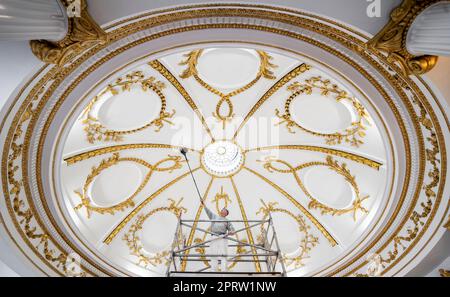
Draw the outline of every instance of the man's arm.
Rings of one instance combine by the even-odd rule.
[[[235,230],[232,224],[233,223],[228,222],[227,227],[228,231],[232,236],[235,232]]]
[[[209,217],[209,219],[213,220],[215,216],[213,212],[203,203],[204,208],[208,217]]]
[[[204,208],[209,219],[214,219],[214,214],[205,204],[203,200],[204,199],[200,199],[200,201]]]

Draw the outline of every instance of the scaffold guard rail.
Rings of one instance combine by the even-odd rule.
[[[271,215],[266,219],[262,220],[228,220],[236,229],[232,234],[218,235],[210,231],[209,225],[213,222],[217,222],[219,220],[186,220],[179,217],[175,233],[166,274],[168,277],[179,276],[286,276],[286,271],[277,236]],[[225,237],[228,241],[228,249],[229,253],[226,255],[214,253],[208,250],[212,241],[216,240]],[[213,271],[210,264],[213,257],[227,258],[227,262],[232,266],[226,271]],[[246,239],[239,239],[244,232]],[[257,234],[256,243],[254,239],[254,234]],[[233,248],[236,251],[230,253]],[[195,241],[192,239],[197,236]]]

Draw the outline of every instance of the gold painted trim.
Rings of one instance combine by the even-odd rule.
[[[424,74],[430,70],[436,65],[438,58],[437,56],[430,55],[414,56],[407,51],[406,44],[406,38],[408,31],[414,20],[420,13],[428,7],[442,0],[429,0],[425,1],[413,0],[403,0],[403,2],[391,12],[389,21],[372,39],[367,42],[367,46],[387,53],[387,61],[391,63],[397,63],[405,75],[413,74],[418,75]]]
[[[255,50],[260,59],[260,66],[255,78],[245,85],[227,93],[224,93],[215,88],[203,80],[200,76],[197,68],[198,60],[201,56],[203,52],[203,48],[198,50],[194,50],[184,55],[186,59],[180,62],[179,65],[187,65],[187,68],[178,76],[183,79],[186,79],[192,76],[203,88],[220,97],[220,100],[217,102],[215,112],[211,113],[215,117],[218,122],[222,122],[222,129],[225,129],[226,123],[231,121],[235,115],[233,105],[231,98],[246,91],[251,88],[262,78],[271,79],[276,79],[271,69],[279,67],[269,61],[274,58],[264,51],[259,50]],[[222,106],[225,102],[228,106],[228,111],[226,115],[221,114]]]
[[[256,113],[256,112],[264,103],[266,101],[276,92],[286,84],[294,78],[310,69],[311,68],[309,65],[302,63],[287,73],[267,90],[264,94],[256,103],[244,118],[234,134],[232,139],[236,139],[240,131],[245,125],[252,115]]]
[[[164,82],[155,80],[157,79],[153,76],[146,77],[142,71],[133,71],[126,74],[122,77],[117,78],[114,82],[107,85],[105,89],[98,93],[90,102],[82,114],[82,121],[83,129],[86,135],[87,141],[92,144],[98,141],[110,142],[118,142],[123,141],[125,135],[133,134],[144,130],[150,127],[154,126],[154,132],[160,132],[165,123],[173,125],[172,119],[176,112],[173,108],[172,112],[166,111],[167,100],[163,90],[166,86]],[[101,98],[106,94],[112,95],[108,100],[122,92],[131,91],[131,86],[140,86],[141,90],[145,92],[153,92],[160,100],[161,106],[157,116],[143,125],[133,129],[119,130],[111,129],[104,125],[92,111]]]
[[[246,230],[247,236],[250,244],[253,245],[255,244],[252,232],[249,228],[249,225],[247,216],[245,210],[243,206],[242,201],[235,183],[233,177],[229,177],[230,180],[234,191],[236,196],[236,197],[244,224],[244,225],[247,229]],[[256,271],[261,273],[261,268],[258,256],[253,256]],[[251,250],[253,254],[257,254],[256,248],[252,245]]]
[[[147,64],[157,71],[171,83],[177,90],[182,96],[194,112],[198,117],[206,130],[208,134],[211,138],[214,143],[215,140],[210,129],[207,124],[205,119],[203,115],[189,94],[182,85],[177,79],[162,63],[157,60],[153,60]]]
[[[315,226],[323,235],[329,242],[333,246],[339,245],[333,237],[319,221],[304,207],[294,198],[288,193],[279,186],[268,179],[264,176],[257,172],[247,167],[243,168],[252,173],[267,183],[284,196],[302,212]]]
[[[323,153],[340,157],[362,164],[368,166],[377,170],[383,165],[383,163],[352,153],[341,150],[325,147],[316,146],[308,145],[276,145],[272,146],[259,147],[245,150],[245,153],[251,152],[253,151],[272,150],[284,149],[289,150],[304,150]]]
[[[294,166],[284,160],[278,159],[271,157],[266,157],[263,161],[257,160],[262,163],[264,168],[271,173],[276,172],[284,174],[292,174],[297,184],[301,190],[310,201],[308,205],[308,209],[315,209],[320,210],[320,215],[329,214],[333,216],[337,215],[338,216],[353,212],[353,219],[356,223],[356,217],[358,210],[366,214],[370,212],[362,204],[362,202],[368,199],[369,195],[363,197],[360,192],[359,187],[356,181],[356,177],[352,175],[350,171],[347,167],[346,163],[341,164],[328,155],[325,162],[321,161],[313,161],[300,164],[301,165]],[[347,183],[351,186],[356,197],[352,201],[352,205],[345,208],[336,208],[319,201],[316,197],[313,196],[304,184],[297,172],[303,169],[311,167],[316,167],[318,166],[323,166],[343,177]],[[278,163],[285,167],[285,170],[275,164]]]
[[[287,266],[294,265],[294,269],[297,268],[302,267],[306,264],[302,263],[305,259],[310,258],[308,254],[319,242],[318,238],[309,232],[310,226],[306,224],[305,220],[301,214],[296,215],[289,210],[277,207],[278,202],[272,202],[266,203],[261,199],[262,206],[256,214],[263,213],[263,220],[266,220],[272,213],[276,212],[288,215],[290,217],[298,223],[299,232],[303,234],[303,238],[300,243],[301,252],[295,256],[282,255],[282,259],[286,267]],[[261,238],[264,230],[261,224]]]
[[[284,114],[276,107],[275,114],[280,120],[276,125],[284,124],[288,131],[293,134],[295,133],[294,127],[312,135],[324,138],[327,145],[337,145],[343,142],[349,143],[351,146],[358,147],[363,144],[362,140],[365,135],[366,125],[370,125],[369,120],[369,115],[364,107],[355,97],[351,96],[345,91],[339,88],[336,84],[331,84],[330,79],[324,79],[320,76],[314,76],[304,80],[304,84],[296,81],[287,86],[287,89],[293,93],[286,99],[284,106]],[[357,115],[358,119],[351,122],[350,126],[346,127],[343,131],[338,131],[330,133],[324,133],[311,130],[298,123],[291,115],[291,103],[300,95],[311,95],[314,90],[320,91],[320,96],[327,97],[334,94],[336,102],[339,103],[344,100],[350,102],[353,109]]]
[[[204,206],[201,202],[200,204],[197,211],[195,216],[195,220],[189,234],[188,239],[186,243],[186,246],[191,246],[195,236],[196,230],[201,213],[203,212]],[[204,202],[207,198],[212,185],[215,179],[215,177],[211,177],[210,181],[202,197]],[[185,271],[186,270],[187,262],[184,257],[181,264],[181,271]],[[185,255],[187,255],[190,253],[190,249],[189,249],[185,251]]]
[[[294,54],[297,56],[299,56],[306,57],[300,53],[296,52],[286,49],[278,47],[274,47],[280,49],[281,49]],[[356,88],[359,89],[358,86],[355,85],[345,77],[346,76],[335,69],[332,70],[338,73],[351,84]],[[327,66],[321,62],[314,59],[310,57],[307,57],[310,59],[319,64],[323,66]],[[263,45],[265,46],[266,44],[257,43],[255,42],[251,42],[251,44]],[[150,55],[146,55],[146,56],[140,58],[135,61],[140,60],[149,56]],[[387,132],[386,124],[382,121],[384,127]],[[392,164],[394,171],[395,169],[395,163]],[[376,109],[375,111],[379,117],[380,115]],[[392,153],[392,143],[390,140],[391,147],[390,148]],[[367,99],[369,98],[365,97],[368,101],[369,104],[373,104]],[[126,65],[132,64],[131,63],[131,62],[127,64]],[[360,91],[360,92],[364,95],[365,94]],[[392,185],[391,187],[391,193],[392,191]],[[383,214],[386,209],[386,207],[383,212]],[[350,254],[353,251],[349,251]],[[217,42],[221,42],[219,41],[214,41]],[[233,42],[231,41],[226,41],[229,42]],[[58,141],[59,143],[59,139],[58,137]],[[192,45],[190,44],[189,44],[187,45]]]
[[[166,144],[146,143],[138,143],[136,144],[131,144],[117,145],[105,147],[88,151],[71,156],[64,158],[64,160],[68,166],[72,165],[78,162],[82,161],[105,154],[117,152],[125,150],[142,149],[152,148],[163,149],[181,149],[181,146],[175,146]],[[188,150],[195,152],[200,152],[197,150],[189,148]]]
[[[142,159],[131,157],[120,157],[116,151],[111,157],[101,160],[98,166],[93,166],[90,172],[86,178],[81,190],[74,190],[75,194],[79,196],[81,202],[73,208],[75,210],[86,209],[86,215],[88,219],[91,217],[91,213],[94,212],[102,215],[107,214],[113,215],[117,212],[124,211],[128,208],[134,207],[135,203],[134,199],[144,188],[149,182],[155,172],[167,172],[171,173],[174,170],[182,168],[182,163],[185,162],[180,156],[173,156],[169,155],[165,158],[151,164]],[[89,193],[90,186],[101,173],[111,167],[116,165],[121,162],[131,162],[145,167],[148,171],[136,190],[129,196],[120,202],[109,206],[100,206],[96,205],[94,197]]]
[[[100,44],[104,44],[108,42],[108,36],[93,19],[88,12],[86,0],[79,0],[81,5],[80,9],[81,11],[80,17],[74,17],[68,18],[68,32],[64,39],[56,42],[53,42],[45,40],[31,40],[30,43],[31,50],[37,58],[46,63],[56,64],[61,67],[70,62],[75,57],[80,54],[88,48]],[[70,4],[70,0],[62,0],[62,2],[66,7]]]
[[[443,277],[450,277],[450,270],[444,269],[439,269],[440,276]]]
[[[441,137],[442,137],[441,131],[439,129],[439,125],[438,123],[436,127],[439,138],[438,137],[439,144],[442,148],[444,150],[446,148],[441,146],[442,141]],[[442,191],[440,189],[437,194],[436,204],[438,205],[440,201]],[[431,121],[434,123],[435,123],[435,117],[432,110],[430,110]],[[445,152],[443,151],[441,153],[441,159],[442,163],[445,163]],[[428,110],[429,106],[428,103],[424,100],[423,103],[426,107]],[[433,211],[430,215],[430,219],[426,222],[428,223],[433,216]],[[443,171],[441,171],[441,175],[444,175],[445,178],[445,169],[443,173]],[[425,224],[424,229],[423,227],[424,231],[426,229],[428,224]],[[442,183],[441,186],[438,188],[442,189]],[[416,239],[412,244],[412,246],[415,241],[416,243]],[[420,99],[425,99],[424,97]],[[392,82],[392,78],[390,81]],[[445,164],[443,165],[445,168]]]
[[[189,171],[174,179],[160,188],[148,197],[137,206],[110,232],[103,241],[103,242],[109,245],[116,236],[134,216],[135,216],[149,203],[156,197],[173,185],[191,173]],[[197,171],[201,167],[198,167],[194,169],[191,171],[193,172]]]

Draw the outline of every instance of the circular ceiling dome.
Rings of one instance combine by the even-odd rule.
[[[343,76],[309,57],[283,52],[226,46],[174,51],[155,60],[143,59],[101,83],[86,99],[92,98],[67,129],[59,177],[55,176],[65,194],[57,203],[68,212],[66,220],[94,245],[102,238],[102,250],[117,266],[125,260],[135,273],[158,274],[164,273],[170,252],[166,239],[159,235],[161,224],[175,231],[178,215],[191,220],[205,218],[194,192],[184,159],[177,148],[188,148],[188,159],[201,194],[207,206],[217,212],[225,206],[230,212],[230,219],[263,220],[270,210],[273,216],[289,273],[304,274],[320,267],[326,258],[331,261],[354,244],[364,239],[364,233],[385,210],[389,202],[394,168],[387,154],[392,144],[381,118],[363,92]],[[232,89],[209,82],[215,75],[230,81],[237,66],[247,64],[248,54],[257,58],[258,67],[247,68],[254,80]],[[136,119],[125,112],[119,120],[123,127],[109,126],[108,109],[118,110],[125,104],[128,110],[136,109],[139,115],[147,108],[150,101],[160,112],[150,111],[140,127],[128,129]],[[126,190],[120,181],[121,171],[125,174],[138,166],[142,174]],[[240,239],[255,244],[263,230],[255,229],[250,233],[239,233]],[[260,269],[238,261],[232,264],[234,271]],[[226,71],[209,67],[220,63],[223,55],[232,67]],[[198,231],[186,241],[188,245],[208,237]],[[105,205],[105,193],[127,193]],[[203,263],[194,262],[184,264],[187,270],[203,269]],[[344,117],[334,112],[342,109],[349,113]],[[313,100],[313,104],[296,104],[305,100]],[[131,100],[136,94],[145,101]],[[102,117],[97,116],[97,110],[103,110]],[[336,118],[345,119],[336,126]],[[267,92],[274,92],[270,97],[264,97]],[[242,223],[235,223],[237,228],[243,227]]]
[[[225,177],[233,175],[240,170],[244,162],[244,156],[240,147],[236,144],[232,142],[228,141],[217,141],[206,146],[201,156],[201,161],[208,173],[221,177]]]
[[[440,98],[427,83],[418,78],[411,79],[383,55],[366,47],[369,37],[351,28],[318,16],[271,7],[230,4],[188,7],[134,16],[106,27],[108,38],[100,44],[91,43],[58,65],[46,64],[21,87],[1,112],[2,178],[1,221],[21,252],[45,275],[108,276],[164,276],[170,261],[172,236],[179,217],[197,222],[207,218],[196,192],[180,147],[187,147],[189,164],[205,204],[214,212],[227,208],[237,230],[251,225],[249,221],[273,218],[288,276],[343,276],[366,275],[370,265],[368,256],[375,253],[382,260],[382,275],[405,275],[419,262],[446,231],[442,226],[448,217],[447,202],[449,187],[445,183],[448,171],[446,149],[448,142],[444,114],[439,108]],[[254,227],[250,232],[237,232],[236,240],[251,243],[248,248],[230,247],[230,254],[246,253],[263,239],[263,230]],[[234,260],[229,263],[231,271],[260,271],[265,266]],[[208,239],[204,232],[182,228],[188,246]],[[186,271],[198,271],[208,266],[201,258],[188,263],[181,258],[177,264]]]

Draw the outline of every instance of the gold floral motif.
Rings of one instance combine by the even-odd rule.
[[[412,224],[412,226],[406,228],[406,235],[398,235],[393,238],[393,249],[387,252],[387,257],[382,257],[381,261],[384,267],[392,262],[398,257],[400,247],[404,250],[408,247],[403,244],[413,241],[418,235],[421,229],[420,227],[425,224],[424,220],[428,217],[432,210],[433,202],[436,197],[435,187],[439,184],[440,176],[438,165],[441,161],[436,157],[439,153],[439,147],[436,135],[432,130],[431,124],[426,115],[426,111],[420,103],[421,112],[419,120],[430,132],[430,136],[426,139],[432,144],[432,148],[426,149],[426,158],[431,163],[432,167],[428,173],[431,182],[424,184],[423,189],[427,198],[427,201],[420,203],[421,211],[414,210],[408,219]]]
[[[213,202],[215,202],[216,209],[218,213],[219,213],[222,208],[227,208],[229,204],[230,203],[232,202],[228,194],[224,192],[223,187],[222,185],[221,187],[221,191],[217,193],[212,201]],[[223,203],[223,206],[221,207],[220,208],[219,204],[222,199]]]
[[[113,215],[115,212],[122,211],[130,207],[135,207],[134,199],[142,190],[146,186],[154,172],[162,172],[166,171],[171,172],[182,167],[182,163],[183,161],[180,156],[173,156],[169,155],[168,158],[163,159],[153,164],[148,163],[141,159],[129,157],[120,157],[118,153],[113,153],[112,157],[102,160],[97,167],[93,167],[84,184],[82,191],[74,191],[80,198],[82,202],[73,209],[78,210],[85,207],[87,212],[87,217],[90,218],[92,211],[101,214],[109,214]],[[120,162],[131,162],[136,163],[148,168],[148,171],[140,185],[133,194],[121,202],[112,206],[103,207],[92,205],[93,199],[87,195],[91,183],[101,174],[101,172],[119,163]],[[167,162],[171,165],[166,165]]]
[[[113,141],[115,142],[123,140],[124,135],[132,134],[145,129],[151,126],[155,126],[155,132],[159,132],[163,127],[164,123],[173,124],[170,120],[175,114],[175,109],[171,112],[166,112],[166,99],[162,91],[165,87],[164,83],[156,80],[155,77],[145,77],[142,71],[133,71],[132,73],[128,74],[123,78],[119,78],[112,84],[110,84],[92,100],[83,113],[83,120],[84,130],[87,136],[87,140],[91,143],[98,141]],[[102,124],[92,113],[94,107],[101,97],[108,93],[112,95],[117,95],[121,92],[130,91],[133,85],[139,85],[143,91],[152,91],[157,94],[161,101],[161,108],[159,113],[159,117],[144,125],[138,128],[130,130],[123,130],[119,131],[109,129]]]
[[[212,93],[220,97],[220,99],[216,106],[216,110],[212,115],[220,122],[222,122],[223,129],[225,129],[226,123],[231,121],[235,115],[233,112],[233,105],[231,99],[231,97],[235,96],[247,90],[257,83],[262,78],[271,79],[275,79],[274,73],[271,69],[279,67],[269,61],[273,59],[270,55],[263,51],[255,51],[258,53],[260,60],[260,65],[259,70],[254,79],[244,86],[225,94],[207,83],[199,76],[197,68],[198,60],[204,49],[197,49],[199,50],[194,50],[184,55],[186,59],[180,62],[179,65],[187,65],[187,67],[180,75],[181,78],[186,79],[192,76],[200,85]],[[226,103],[228,107],[228,111],[226,115],[221,113],[223,103]]]
[[[288,210],[281,208],[275,207],[279,204],[276,202],[270,202],[266,205],[262,199],[261,202],[263,205],[256,214],[263,214],[263,220],[267,220],[271,213],[277,212],[285,214],[291,217],[297,222],[298,226],[298,230],[303,236],[300,242],[300,253],[293,257],[285,255],[283,255],[283,260],[286,266],[294,265],[295,269],[304,266],[304,260],[309,257],[310,252],[319,242],[317,237],[310,233],[310,226],[306,224],[304,217],[300,214],[296,215]],[[264,233],[264,227],[262,224],[261,229],[261,233],[259,237],[260,242],[263,243],[264,241],[263,235]]]
[[[157,60],[150,61],[148,65],[157,71],[174,86],[197,116],[201,122],[213,142],[215,140],[210,129],[207,124],[205,119],[202,113],[198,108],[193,100],[189,94],[180,83],[177,79],[162,63]]]
[[[376,52],[365,52],[362,44],[359,40],[329,26],[316,21],[312,21],[296,16],[289,16],[279,13],[280,21],[285,21],[326,35],[353,50],[357,50],[363,58],[379,69],[383,76],[392,84],[396,84],[394,77],[385,70],[386,59]],[[424,110],[428,122],[426,128],[437,138],[436,147],[438,152],[435,156],[440,155],[439,165],[433,165],[429,173],[432,178],[431,182],[427,184],[436,195],[432,202],[435,210],[441,202],[442,194],[442,180],[445,180],[446,164],[446,152],[441,129],[434,113],[429,103],[412,81],[400,74],[401,80],[405,81],[421,97],[412,103],[415,104],[425,105]],[[325,45],[310,39],[305,38],[293,32],[289,32],[263,26],[236,24],[212,24],[194,26],[187,28],[179,28],[159,34],[155,37],[165,36],[185,31],[209,28],[241,28],[274,32],[281,35],[308,41],[318,47],[333,53],[354,67],[372,82],[377,89],[381,91],[381,86],[356,63]],[[10,152],[16,149],[29,149],[29,136],[25,143],[11,142],[18,128],[17,123],[21,124],[20,120],[24,113],[24,109],[29,109],[26,105],[22,105],[19,113],[14,116],[14,123],[9,130],[4,150],[9,152],[4,154],[2,170],[4,194],[9,210],[13,197],[8,194],[10,189],[6,186],[9,182],[9,171],[10,167],[6,165],[9,161]],[[411,240],[405,252],[397,251],[396,258],[391,263],[391,267],[399,262],[417,243],[421,239],[424,232],[429,229],[429,223],[435,216],[434,212],[429,212],[426,218],[422,218],[419,227],[421,229],[417,236]],[[44,263],[55,270],[56,263],[42,259],[42,251],[38,248],[34,248],[29,236],[22,226],[23,222],[14,209],[10,213],[18,231],[36,255],[41,258]],[[204,10],[198,15],[215,15],[219,12],[231,16],[250,16],[255,14],[256,9],[243,8],[239,10],[220,9],[214,8],[210,11]],[[185,12],[177,12],[167,16],[167,20],[190,18],[196,15],[197,11],[187,11]],[[124,50],[131,48],[134,44],[125,46],[121,50],[111,53],[84,73],[82,77],[86,76],[100,64]],[[151,20],[143,20],[131,26],[127,34],[156,21],[152,18]],[[60,79],[66,76],[69,72],[63,71],[57,75],[57,79],[48,94],[52,94],[56,86],[60,83]],[[33,94],[35,89],[56,76],[46,74],[42,80],[33,88]],[[362,255],[358,255],[355,259],[350,260],[347,264],[332,272],[334,274],[354,263]],[[75,66],[90,57],[93,52],[85,53],[76,61]],[[40,115],[43,107],[38,107],[32,111],[32,120]],[[258,10],[262,19],[269,17],[274,17],[273,13]],[[111,35],[114,41],[119,37],[124,36],[124,32],[118,30]],[[30,212],[39,219],[39,216],[34,208],[33,203],[30,203]],[[45,224],[39,223],[35,225],[38,230],[45,230]],[[29,185],[27,180],[19,180],[19,187],[23,187],[22,183]],[[388,240],[392,240],[393,236],[405,229],[400,227]],[[31,95],[25,98],[25,104],[30,104]],[[143,43],[156,37],[142,38]],[[377,55],[381,65],[372,58]],[[49,240],[56,243],[55,239],[49,234]],[[382,92],[385,99],[391,103],[387,95]],[[64,101],[67,94],[63,94],[60,101]],[[76,79],[74,86],[80,82],[81,78]],[[52,118],[56,112],[52,110],[50,117]],[[49,95],[42,101],[47,102]],[[402,128],[402,136],[406,137]],[[27,161],[27,155],[22,157]],[[425,165],[426,160],[420,161]],[[26,204],[26,199],[21,200]],[[55,248],[62,251],[61,247]],[[407,109],[411,115],[411,109]],[[297,23],[296,19],[302,20]],[[387,247],[383,245],[382,250]],[[30,127],[34,127],[34,122]],[[22,169],[18,163],[17,166]]]
[[[236,139],[237,136],[247,122],[265,102],[274,94],[286,84],[293,79],[303,73],[311,69],[310,65],[302,63],[290,71],[281,78],[268,89],[264,94],[256,103],[243,119],[243,120],[234,134],[233,139]]]
[[[254,151],[273,150],[303,150],[322,153],[330,155],[334,155],[343,158],[356,162],[378,170],[384,164],[377,161],[356,154],[341,150],[318,146],[306,145],[272,145],[274,146],[259,147],[252,149],[248,149],[244,151],[245,153]]]
[[[365,109],[360,102],[343,90],[339,88],[336,84],[331,84],[330,79],[324,79],[318,75],[305,80],[305,83],[295,82],[288,86],[287,89],[292,92],[292,95],[286,100],[283,114],[277,109],[275,109],[276,116],[282,120],[277,125],[285,123],[287,128],[290,133],[295,133],[294,128],[298,128],[310,134],[325,138],[327,144],[332,145],[340,144],[344,142],[348,143],[353,146],[358,147],[364,142],[359,138],[363,138],[367,134],[363,131],[366,130],[365,124],[369,124],[368,120],[368,115]],[[349,101],[354,109],[359,119],[351,123],[350,127],[346,128],[344,132],[326,133],[322,133],[310,130],[297,123],[292,117],[290,111],[290,106],[293,100],[298,96],[302,94],[311,95],[314,90],[318,90],[322,96],[328,97],[329,95],[334,94],[337,102],[345,100]]]
[[[444,224],[444,228],[448,229],[449,231],[450,229],[450,216],[449,216],[446,223]]]
[[[112,241],[118,234],[136,215],[140,213],[140,211],[154,199],[160,195],[163,192],[175,184],[182,179],[191,174],[188,171],[170,181],[166,184],[161,187],[153,193],[142,202],[138,205],[111,231],[103,241],[103,242],[109,245]],[[192,169],[192,174],[201,168],[200,167]]]
[[[63,66],[69,62],[82,52],[88,48],[98,44],[105,44],[108,40],[108,36],[92,18],[88,12],[87,5],[87,1],[83,0],[79,0],[81,5],[80,10],[80,17],[72,17],[68,19],[68,32],[65,38],[60,41],[55,42],[44,40],[34,40],[30,41],[30,46],[33,54],[43,62],[48,63],[55,64],[59,66]],[[63,0],[62,3],[66,6],[70,5],[70,0]]]
[[[198,221],[199,220],[204,208],[204,204],[200,204],[197,210],[193,224],[192,228],[190,230],[186,244],[186,246],[191,246],[193,241],[194,241],[195,233],[197,229]],[[211,178],[205,191],[202,197],[203,201],[206,201],[210,190],[213,183],[215,179],[215,177],[211,177]],[[181,271],[185,271],[186,270],[187,262],[184,258],[181,264]],[[189,249],[185,251],[185,256],[189,254],[190,253],[190,249]]]
[[[250,230],[250,224],[248,223],[248,219],[239,193],[236,185],[234,181],[233,177],[229,177],[230,180],[234,191],[236,196],[236,199],[238,203],[243,221],[244,221],[244,227],[245,225],[248,241],[251,245],[255,245],[252,230]],[[261,272],[261,266],[259,260],[257,256],[253,256],[255,268],[257,272]],[[254,255],[258,254],[257,253],[257,251],[255,247],[251,247],[251,250]]]
[[[34,213],[31,207],[28,206],[27,199],[22,197],[23,191],[23,181],[18,174],[20,167],[19,163],[23,153],[23,144],[20,142],[25,134],[23,129],[23,125],[27,124],[35,114],[34,104],[39,101],[40,97],[45,90],[44,85],[35,92],[30,104],[26,108],[20,117],[18,124],[13,134],[10,150],[8,155],[7,168],[7,172],[8,182],[10,186],[9,193],[12,197],[12,208],[19,221],[18,221],[26,236],[35,249],[49,262],[56,267],[58,274],[62,270],[64,276],[86,276],[89,274],[82,265],[76,261],[76,259],[68,253],[61,250],[57,243],[52,238],[45,229],[41,229],[36,226],[39,222]]]
[[[177,202],[174,200],[169,198],[169,202],[170,202],[168,206],[156,208],[144,215],[138,215],[134,223],[130,227],[127,233],[124,234],[123,239],[126,243],[130,250],[130,254],[134,256],[138,257],[137,265],[140,265],[147,268],[149,264],[155,267],[161,264],[168,265],[169,262],[170,250],[166,250],[158,252],[152,255],[148,255],[145,251],[140,238],[138,234],[142,228],[145,221],[150,217],[156,213],[165,211],[174,214],[178,218],[188,210],[181,206],[182,198]]]
[[[368,210],[362,206],[362,202],[369,198],[368,195],[363,197],[356,182],[356,178],[349,171],[345,163],[340,164],[330,156],[327,155],[326,162],[316,161],[304,163],[294,167],[286,161],[274,158],[269,156],[263,162],[263,167],[270,172],[289,173],[293,175],[300,188],[311,201],[308,205],[308,209],[319,209],[322,214],[327,214],[339,216],[348,213],[353,213],[353,220],[356,221],[356,215],[358,210],[364,213],[368,213]],[[297,173],[299,171],[306,168],[312,167],[315,166],[325,166],[334,171],[345,178],[345,179],[351,186],[356,196],[352,203],[351,207],[340,209],[334,208],[320,202],[314,197],[310,193],[304,185]],[[281,166],[285,166],[284,170]]]

